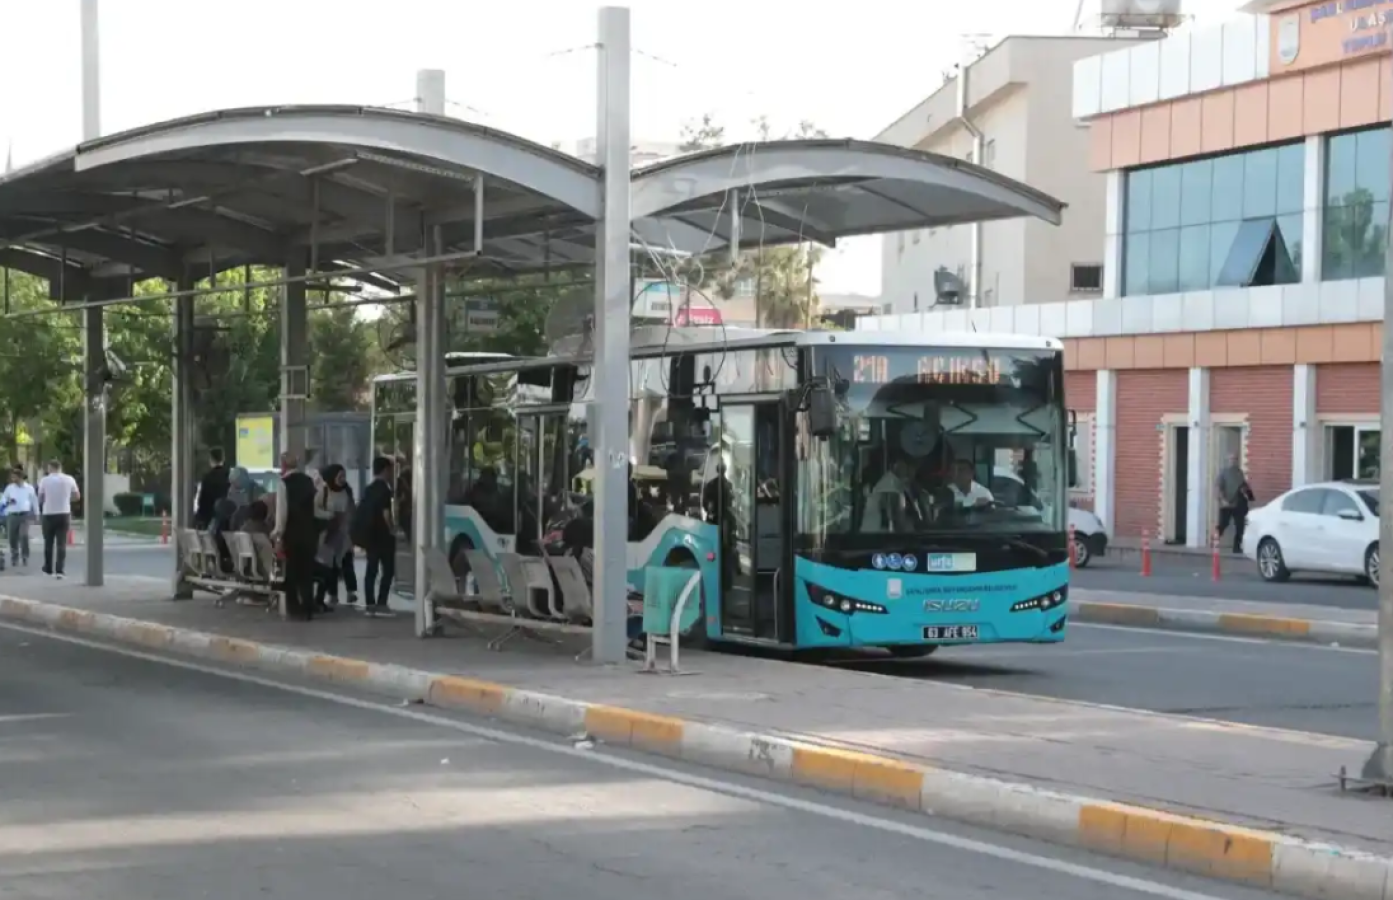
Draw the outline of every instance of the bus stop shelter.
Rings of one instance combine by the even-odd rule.
[[[102,458],[107,390],[103,307],[131,301],[135,281],[165,279],[173,306],[172,513],[174,532],[189,526],[197,471],[193,456],[195,300],[226,270],[251,266],[279,268],[284,275],[263,285],[280,288],[281,449],[303,456],[308,378],[307,288],[344,278],[410,297],[415,306],[418,408],[412,483],[417,597],[430,586],[422,551],[442,545],[445,466],[444,284],[458,273],[502,275],[562,267],[595,268],[593,340],[597,402],[596,557],[594,656],[603,663],[624,659],[626,470],[631,243],[695,254],[809,240],[830,246],[843,237],[1027,216],[1058,224],[1063,206],[1054,199],[984,168],[929,153],[852,140],[807,140],[737,145],[629,170],[629,25],[627,9],[600,10],[598,110],[599,166],[508,134],[444,116],[443,74],[424,71],[418,81],[418,113],[349,106],[286,106],[217,111],[104,136],[0,177],[0,266],[46,278],[57,309],[84,312],[88,458],[83,492],[97,510],[105,493]],[[89,516],[86,584],[103,584],[101,516]],[[421,602],[417,603],[417,633],[430,633]],[[175,597],[188,597],[187,586],[176,582]]]

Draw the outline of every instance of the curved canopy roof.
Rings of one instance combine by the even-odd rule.
[[[0,264],[58,281],[61,271],[71,297],[134,274],[172,279],[253,263],[280,265],[293,251],[314,245],[320,271],[373,266],[420,251],[424,234],[440,226],[444,253],[473,249],[476,175],[484,185],[483,256],[498,271],[592,264],[603,174],[597,167],[551,148],[461,120],[376,108],[340,106],[291,106],[226,110],[175,120],[104,137],[0,177]],[[719,250],[735,239],[745,246],[805,240],[830,244],[840,237],[1025,215],[1058,223],[1063,204],[1014,181],[951,158],[864,142],[819,140],[747,144],[703,152],[636,170],[632,177],[634,231],[643,241],[691,253]],[[390,287],[405,276],[390,272],[366,280]]]

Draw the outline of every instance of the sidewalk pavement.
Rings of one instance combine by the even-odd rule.
[[[1300,604],[1259,602],[1071,588],[1070,599],[1075,605],[1075,618],[1079,622],[1333,644],[1349,647],[1374,648],[1378,642],[1377,609],[1360,610]]]
[[[117,547],[144,547],[159,544],[159,537],[129,532],[114,530],[108,525],[104,533],[104,547],[108,548]],[[73,546],[84,546],[86,542],[86,531],[82,521],[77,521],[72,524]]]
[[[113,577],[103,590],[44,583],[7,585],[0,612],[4,618],[236,666],[354,686],[390,696],[458,708],[570,736],[584,732],[603,741],[726,769],[812,786],[868,800],[1168,867],[1268,887],[1299,896],[1348,900],[1393,900],[1393,808],[1388,801],[1336,790],[1335,775],[1344,766],[1356,771],[1373,748],[1367,742],[1056,700],[817,666],[722,654],[687,654],[693,677],[638,676],[632,667],[577,664],[571,658],[584,642],[555,647],[524,642],[500,653],[453,629],[448,637],[423,641],[413,638],[409,616],[375,621],[345,610],[308,624],[285,622],[249,607],[214,608],[207,600],[178,603],[163,600],[157,579]]]

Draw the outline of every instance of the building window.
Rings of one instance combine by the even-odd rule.
[[[1300,280],[1305,143],[1296,143],[1131,171],[1126,178],[1123,293],[1129,295],[1162,294],[1214,288],[1294,283]]]
[[[1089,293],[1100,292],[1103,288],[1103,267],[1099,264],[1072,264],[1071,271],[1070,291],[1077,293]]]
[[[1322,278],[1330,280],[1380,276],[1384,273],[1384,256],[1389,215],[1390,171],[1390,132],[1388,126],[1332,136],[1328,141],[1325,180],[1325,200],[1322,257]]]

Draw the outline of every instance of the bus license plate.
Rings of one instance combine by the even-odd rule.
[[[959,625],[957,626],[926,626],[923,630],[923,640],[977,640],[979,636],[979,628],[975,625]]]

